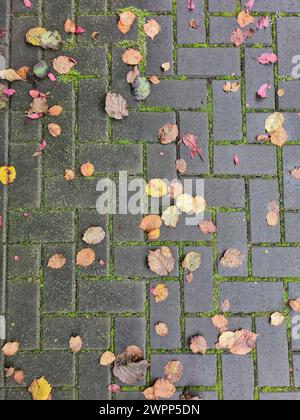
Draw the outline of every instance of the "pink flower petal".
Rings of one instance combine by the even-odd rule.
[[[56,76],[52,73],[48,73],[48,78],[53,82],[55,82],[57,80]]]
[[[75,34],[82,34],[86,32],[84,28],[80,26],[76,26],[75,30]]]
[[[15,93],[16,95],[16,90],[12,89],[4,89],[3,93],[8,97],[10,97],[14,95]]]
[[[234,155],[233,157],[233,161],[235,165],[239,165],[240,163],[240,159],[238,155]]]
[[[257,25],[257,29],[259,29],[268,28],[269,24],[269,17],[267,16],[263,16],[265,17],[260,17],[258,20]]]
[[[271,90],[271,85],[269,84],[265,84],[261,86],[257,93],[258,96],[262,98],[267,98],[267,92],[270,88]]]
[[[5,30],[0,30],[0,38],[4,37],[6,35],[7,31]]]
[[[43,117],[43,114],[41,113],[32,113],[34,114],[30,114],[24,115],[28,118],[34,120],[38,119]]]
[[[26,8],[32,8],[32,4],[30,0],[23,0],[23,3]]]
[[[194,11],[196,7],[194,1],[192,0],[188,0],[188,8],[190,11]]]
[[[266,53],[264,54],[263,54],[257,58],[258,62],[262,64],[273,64],[277,62],[278,60],[278,58],[276,54],[272,53]]]
[[[246,2],[245,5],[246,11],[249,12],[253,9],[254,5],[254,0],[248,0],[247,4]]]
[[[121,387],[117,384],[111,384],[109,385],[108,386],[108,391],[112,392],[113,393],[117,393],[121,392]]]

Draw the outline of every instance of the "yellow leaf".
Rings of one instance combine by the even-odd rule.
[[[192,212],[195,206],[195,202],[193,197],[191,195],[187,194],[181,194],[177,199],[176,204],[177,208],[183,212],[186,213],[188,213]]]
[[[166,183],[163,180],[159,179],[153,179],[149,181],[146,187],[146,194],[152,197],[158,198],[162,197],[167,194],[168,190]]]
[[[284,120],[284,115],[281,113],[275,112],[277,113],[274,113],[266,119],[265,128],[268,133],[271,133],[281,129],[284,123],[285,119]]]
[[[47,32],[46,28],[38,27],[37,28],[33,28],[29,30],[26,34],[26,42],[32,45],[36,46],[40,46],[41,44],[41,39],[43,34]]]
[[[25,80],[13,69],[8,69],[0,71],[0,79],[6,80],[11,82],[16,81],[20,81]]]
[[[34,380],[30,386],[28,390],[32,395],[32,399],[35,400],[48,400],[50,396],[52,388],[48,381],[43,377]]]
[[[12,166],[3,166],[1,167],[0,168],[0,182],[5,185],[12,184],[16,178],[16,171],[14,167]]]

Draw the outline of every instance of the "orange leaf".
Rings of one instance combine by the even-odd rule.
[[[65,22],[64,25],[64,29],[66,33],[70,33],[74,34],[76,31],[76,26],[73,20],[72,20],[68,18]]]
[[[48,125],[48,130],[51,136],[55,138],[59,137],[61,135],[61,131],[62,131],[60,126],[57,124],[51,123],[49,124]]]
[[[248,13],[244,11],[243,11],[238,15],[237,22],[242,28],[243,28],[253,23],[254,23],[254,18]]]
[[[153,40],[159,33],[161,31],[161,27],[156,20],[152,19],[150,19],[144,26],[144,28],[145,34]]]
[[[94,262],[96,257],[95,254],[95,253],[92,249],[88,248],[85,248],[78,252],[76,260],[76,265],[80,266],[81,267],[87,267],[91,266]]]
[[[61,115],[62,111],[63,113],[63,108],[61,106],[57,105],[54,105],[56,106],[52,106],[48,111],[48,114],[51,116],[57,117],[57,116]]]
[[[118,27],[119,31],[123,33],[123,34],[127,34],[130,30],[133,24],[136,19],[136,15],[130,11],[128,11],[121,13],[119,16]]]
[[[122,60],[125,64],[132,65],[139,65],[143,59],[143,57],[140,53],[140,52],[134,49],[128,49],[122,56]]]
[[[51,257],[48,262],[48,267],[54,269],[61,269],[66,263],[66,258],[61,254],[56,254]]]
[[[2,348],[2,354],[3,352],[4,356],[11,357],[15,355],[18,352],[20,344],[17,342],[7,342]]]
[[[81,172],[84,177],[90,177],[94,175],[95,169],[93,164],[89,162],[87,162],[81,166]]]

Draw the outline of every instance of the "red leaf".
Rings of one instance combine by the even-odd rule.
[[[189,133],[185,134],[184,133],[183,139],[184,140],[182,140],[186,147],[188,147],[190,150],[190,155],[191,159],[194,159],[195,158],[195,154],[198,153],[202,161],[204,161],[202,152],[202,148],[198,146],[198,139],[196,135]]]
[[[76,34],[81,34],[85,33],[85,29],[84,28],[80,26],[76,26],[75,33]]]

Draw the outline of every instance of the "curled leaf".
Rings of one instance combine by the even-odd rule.
[[[192,353],[199,353],[203,355],[205,355],[207,351],[208,347],[207,342],[205,338],[201,336],[196,336],[191,338],[190,347]]]

